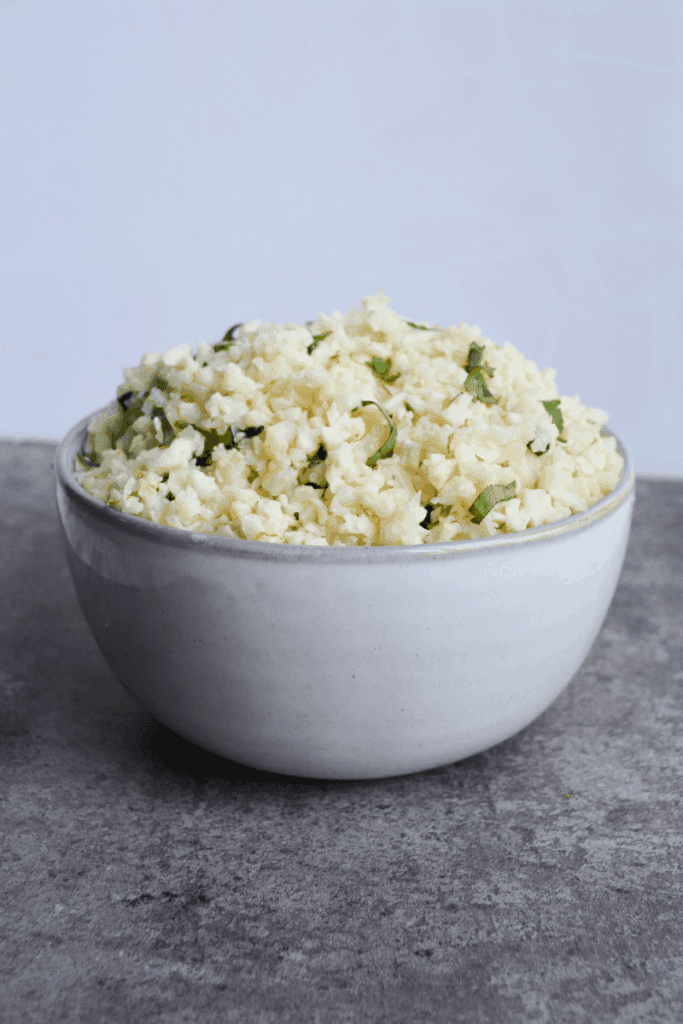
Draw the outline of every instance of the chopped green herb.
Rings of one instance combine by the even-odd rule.
[[[381,447],[371,456],[366,461],[366,465],[373,469],[379,460],[389,458],[393,453],[398,431],[396,426],[391,418],[377,402],[371,401],[362,401],[362,406],[374,405],[378,408],[390,427],[390,432],[388,437]]]
[[[94,420],[88,433],[84,453],[85,458],[98,467],[101,461],[104,450],[114,447],[118,439],[123,436],[128,428],[142,415],[141,402],[134,407],[124,411],[121,407],[109,408],[106,412]]]
[[[435,507],[432,503],[428,502],[425,506],[426,513],[425,517],[421,523],[419,524],[422,528],[429,529],[433,528],[433,526],[437,525],[436,522],[432,524],[431,521],[432,512],[433,514]]]
[[[441,517],[446,518],[452,510],[452,505],[444,505],[440,503],[433,503],[429,502],[424,506],[426,510],[426,515],[420,526],[428,530],[432,530],[439,525]],[[436,518],[431,518],[436,514]]]
[[[176,421],[175,426],[176,431],[181,431],[190,425],[205,437],[205,446],[203,454],[195,458],[197,465],[206,467],[212,463],[211,453],[217,445],[223,444],[227,450],[244,447],[243,442],[247,439],[261,434],[265,428],[263,426],[251,427],[243,429],[229,427],[225,433],[219,434],[216,430],[201,427],[195,424],[189,424],[184,421]]]
[[[560,407],[560,399],[546,400],[541,403],[544,407],[546,411],[550,416],[559,433],[563,432],[564,426],[563,419]],[[535,455],[540,456],[547,453],[550,448],[550,443],[542,452],[534,452]],[[556,440],[566,444],[567,440],[558,436]],[[531,451],[533,440],[527,444],[527,448]]]
[[[254,467],[250,467],[247,478],[249,484],[253,483],[257,479],[258,475],[259,475],[257,471]]]
[[[314,335],[312,343],[307,347],[307,351],[310,356],[320,342],[329,336],[333,332],[327,331],[318,335]]]
[[[509,500],[515,497],[516,489],[516,481],[512,481],[509,485],[490,485],[483,490],[468,510],[472,517],[472,522],[479,525],[497,503]]]
[[[535,456],[539,457],[547,453],[550,448],[550,444],[547,445],[545,449],[539,452],[532,450],[531,446],[533,443],[533,439],[527,443],[527,449],[532,452]]]
[[[85,455],[95,464],[99,466],[103,450],[117,446],[127,454],[136,435],[130,429],[141,416],[150,415],[155,407],[154,403],[163,398],[161,392],[170,390],[164,367],[159,363],[154,366],[141,367],[139,371],[147,383],[145,388],[137,393],[121,385],[118,390],[116,405],[94,421],[88,434]],[[147,401],[156,387],[159,397]]]
[[[323,481],[324,487],[318,483],[303,479],[304,475],[308,474],[310,470],[319,465],[326,460],[328,454],[322,442],[315,452],[307,456],[307,465],[302,469],[298,475],[297,480],[298,485],[303,486],[310,486],[322,489],[328,486],[327,482]]]
[[[315,453],[307,456],[308,463],[310,467],[317,465],[326,460],[328,454],[326,449],[322,443],[321,443]]]
[[[294,519],[298,521],[299,521],[299,514],[298,512],[294,512],[293,515]]]
[[[162,439],[159,443],[159,448],[165,448],[170,446],[176,435],[172,426],[166,415],[165,410],[161,407],[155,407],[152,411],[151,419],[153,424],[156,428],[158,422],[162,435]]]
[[[162,447],[168,447],[174,438],[175,434],[163,408],[159,403],[163,401],[163,392],[168,392],[170,387],[166,374],[166,369],[160,364],[141,368],[147,381],[146,387],[138,392],[119,387],[116,404],[94,422],[88,434],[85,455],[93,464],[100,465],[103,450],[117,447],[128,456],[132,448],[135,453],[153,447],[156,441]],[[142,424],[142,430],[136,424],[145,416],[148,422]],[[140,439],[146,433],[146,440]]]
[[[118,396],[117,400],[121,407],[125,412],[129,407],[132,402],[134,395],[134,391],[130,390]]]
[[[485,365],[481,362],[483,355],[484,347],[472,342],[469,349],[466,367],[469,374],[478,369],[485,371],[492,378],[495,370]]]
[[[167,498],[169,502],[173,501],[175,500],[175,496],[170,490],[167,494]]]
[[[481,363],[481,359],[483,354],[484,346],[477,345],[476,342],[472,342],[469,350],[466,364],[466,368],[469,374]]]
[[[407,402],[404,403],[404,404],[407,411],[413,413],[414,413],[414,410],[412,406]]]
[[[390,371],[392,362],[391,358],[384,360],[378,357],[374,357],[364,364],[372,370],[372,373],[387,384],[394,383],[401,374],[398,372],[390,376]]]
[[[555,399],[553,400],[543,401],[542,404],[551,417],[553,422],[557,428],[559,433],[562,433],[564,427],[562,414],[560,410],[560,399]]]
[[[229,328],[226,332],[221,342],[213,345],[214,352],[227,351],[235,342],[234,332],[244,324],[238,323]]]
[[[203,454],[195,458],[197,466],[207,467],[212,464],[212,451],[217,445],[222,444],[228,449],[236,447],[236,443],[234,439],[232,428],[228,427],[227,431],[220,435],[216,430],[203,428],[193,424],[194,429],[201,433],[205,439],[205,445]]]
[[[99,463],[95,461],[91,461],[85,457],[83,453],[79,451],[76,456],[79,464],[83,469],[88,470],[99,466]]]
[[[489,405],[497,405],[498,401],[489,390],[484,381],[482,374],[487,374],[491,379],[494,374],[493,368],[482,363],[484,347],[472,342],[468,354],[466,365],[468,375],[464,384],[465,391],[473,395],[475,399]]]
[[[465,381],[464,385],[466,392],[472,394],[474,398],[488,405],[497,405],[498,401],[489,390],[482,377],[479,368],[468,375]]]
[[[416,329],[427,331],[433,330],[434,328],[417,324],[417,323],[407,320],[407,324],[413,328]]]

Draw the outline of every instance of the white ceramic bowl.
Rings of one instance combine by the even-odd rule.
[[[353,779],[387,776],[423,770],[473,755],[513,735],[546,709],[573,677],[595,640],[613,595],[624,559],[634,495],[632,462],[620,442],[626,468],[618,486],[591,509],[554,524],[491,538],[427,545],[360,548],[312,548],[235,540],[179,531],[113,509],[84,491],[74,476],[74,462],[92,416],[75,425],[62,442],[56,456],[57,497],[74,584],[86,618],[107,662],[124,687],[170,728],[211,751],[253,767],[300,776]]]

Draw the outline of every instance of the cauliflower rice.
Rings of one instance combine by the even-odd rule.
[[[615,487],[624,467],[614,439],[600,432],[608,414],[557,393],[554,370],[540,370],[507,342],[501,349],[465,323],[443,329],[410,322],[392,311],[381,291],[345,315],[336,312],[307,326],[252,322],[231,330],[218,345],[179,346],[164,353],[147,353],[137,368],[125,370],[116,405],[92,424],[84,455],[79,456],[80,482],[89,493],[117,509],[171,527],[232,538],[313,546],[358,546],[433,543],[521,531],[586,510]]]

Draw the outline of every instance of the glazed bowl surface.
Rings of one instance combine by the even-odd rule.
[[[425,545],[360,548],[311,548],[208,536],[159,525],[113,509],[83,490],[73,467],[92,415],[75,425],[58,447],[55,466],[58,504],[73,580],[86,620],[108,664],[123,686],[165,725],[204,748],[243,764],[288,775],[343,779],[373,778],[419,771],[474,755],[515,734],[546,709],[574,676],[597,636],[616,588],[627,545],[634,494],[634,471],[629,455],[617,439],[626,466],[617,488],[590,509],[557,523],[490,538]]]

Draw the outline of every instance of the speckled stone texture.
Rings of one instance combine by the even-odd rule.
[[[249,1024],[600,1024],[683,1021],[683,919],[681,787],[683,648],[683,481],[640,480],[632,539],[622,580],[602,633],[581,671],[551,709],[519,735],[481,756],[414,776],[362,783],[299,780],[256,772],[209,755],[156,724],[125,694],[104,663],[80,613],[66,566],[53,496],[52,445],[7,440],[0,443],[0,743],[2,916],[0,958],[0,1021],[20,1024],[58,1022]]]

